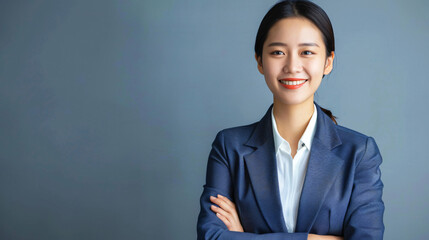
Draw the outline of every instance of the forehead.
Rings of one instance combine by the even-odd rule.
[[[305,42],[311,42],[316,43],[320,46],[324,45],[321,31],[317,27],[314,23],[307,19],[302,17],[294,17],[282,19],[275,23],[271,28],[268,33],[267,38],[264,45],[273,42],[283,42],[287,44],[297,44]]]

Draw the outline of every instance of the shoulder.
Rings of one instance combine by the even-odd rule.
[[[373,137],[371,136],[366,135],[362,133],[351,129],[340,125],[336,125],[336,130],[343,142],[344,143],[350,142],[351,143],[366,143],[370,142],[375,144],[375,141]]]
[[[361,156],[357,159],[362,159],[364,155],[379,155],[379,150],[374,138],[362,133],[340,125],[335,125],[335,128],[339,137],[340,137],[342,143],[341,146],[342,149],[347,149]]]
[[[229,145],[232,143],[236,143],[243,144],[249,139],[256,128],[256,127],[259,122],[255,122],[250,124],[239,126],[228,128],[222,130],[217,133],[215,141],[220,141],[224,144]]]
[[[330,118],[322,109],[319,105],[315,104],[318,110],[317,127],[316,136],[319,140],[323,142],[329,147],[337,152],[358,153],[364,153],[369,145],[371,145],[376,148],[375,140],[371,137],[367,135],[344,126],[335,124]]]
[[[212,148],[209,159],[221,159],[227,165],[235,164],[236,160],[240,158],[239,156],[244,155],[251,152],[252,148],[248,147],[246,143],[248,142],[256,128],[258,124],[256,121],[256,123],[224,129],[218,132],[212,144]],[[221,157],[215,157],[217,156],[223,156]]]
[[[370,137],[362,133],[340,125],[335,125],[335,128],[339,136],[343,143],[347,143],[348,142],[353,143],[357,143],[366,142],[367,138],[369,138]]]

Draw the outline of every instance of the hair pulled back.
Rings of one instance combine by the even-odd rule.
[[[317,28],[321,31],[326,50],[326,58],[335,50],[335,41],[334,34],[331,22],[325,11],[316,4],[306,0],[285,0],[277,3],[269,10],[262,20],[257,33],[254,49],[256,56],[261,58],[262,62],[262,54],[263,46],[266,40],[269,31],[273,25],[282,19],[292,17],[302,17],[307,19],[317,26]],[[336,120],[331,111],[321,108],[325,114],[326,114],[337,124]]]

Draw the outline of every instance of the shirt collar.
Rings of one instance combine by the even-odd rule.
[[[313,104],[314,108],[314,110],[311,118],[304,132],[299,141],[298,145],[298,149],[299,149],[304,146],[308,148],[309,151],[311,149],[311,145],[315,134],[317,119],[317,109],[315,105],[316,104]],[[283,143],[285,146],[288,152],[290,152],[290,146],[288,142],[280,136],[273,113],[273,107],[271,113],[271,114],[273,133],[275,150],[277,154],[277,152]]]

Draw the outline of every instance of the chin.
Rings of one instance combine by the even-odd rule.
[[[313,98],[309,97],[305,98],[301,97],[291,98],[293,97],[288,98],[283,97],[279,98],[275,98],[275,101],[278,102],[283,105],[299,105],[311,102],[312,104],[313,102]]]

